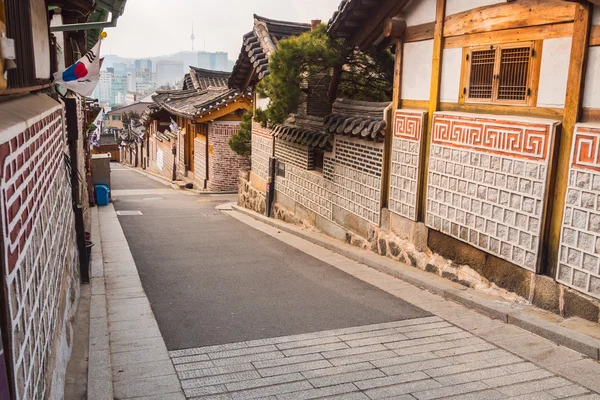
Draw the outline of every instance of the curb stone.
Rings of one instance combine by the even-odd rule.
[[[374,254],[365,254],[364,250],[356,249],[342,243],[335,243],[333,239],[328,240],[319,233],[307,231],[273,219],[236,205],[232,205],[234,210],[252,217],[264,223],[301,238],[382,272],[439,295],[446,299],[454,301],[488,316],[519,327],[553,342],[576,351],[596,360],[600,360],[600,340],[588,336],[559,325],[548,322],[508,304],[481,297],[474,290],[432,274],[408,266],[400,262],[390,260]]]

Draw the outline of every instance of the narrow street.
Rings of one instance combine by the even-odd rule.
[[[232,195],[201,195],[177,190],[126,167],[112,164],[113,203],[123,232],[111,237],[109,232],[120,232],[107,218],[113,211],[107,208],[100,211],[107,284],[110,344],[116,398],[205,399],[403,399],[553,399],[557,398],[598,399],[595,361],[521,329],[490,318],[374,270],[233,211],[219,211],[214,207],[236,200]],[[137,273],[129,268],[130,249],[144,291],[136,289]],[[131,313],[137,307],[143,311],[147,296],[152,312]],[[127,243],[117,243],[110,239],[124,234]],[[153,328],[153,313],[159,328]],[[118,262],[120,253],[127,260]]]
[[[119,218],[168,349],[175,350],[305,333],[424,317],[430,314],[342,272],[333,267],[249,227],[214,208],[219,204],[235,201],[235,195],[192,196],[179,192],[123,167],[113,167],[112,178],[115,191],[113,197],[116,211],[142,211],[142,216],[123,215]],[[165,193],[156,194],[161,187]]]

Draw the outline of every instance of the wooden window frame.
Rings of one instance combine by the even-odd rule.
[[[541,64],[541,54],[542,40],[538,41],[531,41],[504,43],[498,43],[490,45],[477,45],[463,48],[461,80],[459,99],[459,104],[478,104],[508,106],[535,107],[537,103],[537,97]],[[501,68],[501,57],[503,49],[525,48],[523,47],[530,47],[530,60],[528,66],[526,86],[527,86],[527,93],[524,100],[508,100],[498,99],[499,95],[499,79]],[[493,72],[494,78],[492,82],[492,94],[491,98],[473,98],[469,97],[470,89],[470,81],[472,53],[476,51],[491,49],[495,51]]]

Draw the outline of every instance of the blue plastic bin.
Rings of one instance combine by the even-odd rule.
[[[100,206],[107,206],[109,203],[109,194],[110,190],[107,186],[103,185],[96,185],[95,187],[96,201],[97,205]]]

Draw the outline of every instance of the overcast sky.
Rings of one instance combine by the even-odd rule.
[[[337,8],[341,0],[162,0],[127,0],[124,15],[119,19],[117,27],[106,29],[108,36],[102,43],[102,53],[136,58],[165,55],[191,49],[190,37],[193,21],[195,38],[195,50],[203,50],[206,42],[206,51],[225,51],[229,53],[229,59],[236,60],[241,47],[243,35],[252,29],[253,13],[267,18],[309,23],[313,19],[320,19],[326,22]]]

